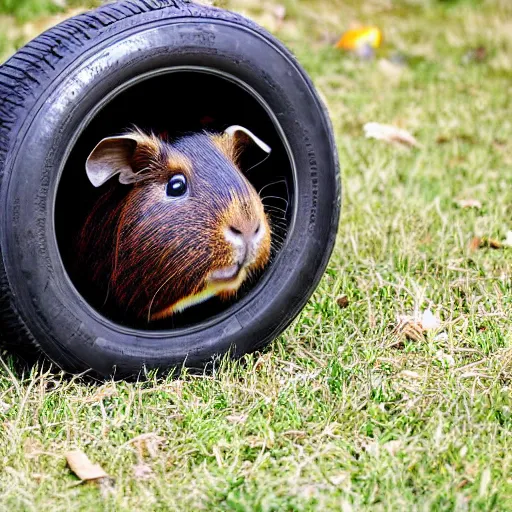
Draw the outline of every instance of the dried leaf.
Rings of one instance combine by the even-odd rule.
[[[412,322],[408,322],[404,327],[402,331],[403,335],[408,339],[412,341],[418,342],[422,342],[426,340],[422,329],[420,324]]]
[[[418,342],[422,342],[426,341],[425,334],[427,331],[438,330],[441,326],[441,321],[432,313],[430,309],[426,309],[421,316],[399,315],[397,319],[397,325],[394,330],[395,335],[400,339],[404,337],[412,341]],[[390,346],[396,346],[400,344],[395,342]]]
[[[70,468],[82,481],[95,481],[106,478],[109,478],[106,472],[97,464],[93,464],[89,459],[86,454],[79,450],[66,452],[65,457]]]
[[[341,49],[354,51],[364,46],[368,46],[375,49],[381,46],[383,37],[380,28],[373,26],[364,26],[348,30],[344,33],[336,44],[336,47]]]
[[[470,483],[467,479],[464,478],[456,485],[456,489],[459,490],[465,487]]]
[[[405,130],[389,125],[382,124],[374,122],[371,122],[364,125],[365,136],[368,138],[372,138],[385,141],[389,143],[397,144],[408,147],[421,147],[418,142],[410,133]]]
[[[482,242],[482,239],[479,237],[473,237],[471,241],[470,240],[469,249],[472,253],[473,252],[477,251],[480,247]]]
[[[499,249],[503,248],[503,244],[499,241],[491,238],[485,237],[484,236],[481,240],[480,245],[481,248],[486,248]]]
[[[501,249],[506,245],[498,240],[486,237],[474,237],[470,242],[469,246],[469,250],[472,252],[482,248]]]
[[[473,199],[461,199],[456,201],[456,204],[461,208],[473,208],[480,209],[482,208],[482,204],[479,200]]]
[[[418,342],[422,342],[426,341],[424,336],[423,329],[419,321],[413,317],[402,315],[398,316],[398,324],[394,331],[396,335],[400,338],[404,337],[412,341]]]
[[[348,307],[350,303],[348,297],[345,295],[338,297],[336,301],[338,306],[341,308],[339,309],[344,309]]]

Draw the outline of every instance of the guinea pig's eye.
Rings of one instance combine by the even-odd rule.
[[[177,174],[170,178],[167,184],[166,193],[168,197],[178,197],[182,196],[186,193],[187,189],[187,181],[185,176],[181,174]]]

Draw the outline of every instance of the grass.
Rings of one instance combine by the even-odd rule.
[[[0,510],[88,510],[145,511],[166,510],[297,511],[320,510],[512,510],[512,284],[512,248],[469,250],[470,241],[476,236],[502,240],[512,227],[512,24],[512,8],[508,0],[443,2],[432,0],[303,1],[284,0],[288,17],[280,27],[272,13],[272,1],[230,0],[226,3],[269,27],[290,46],[312,76],[329,105],[337,137],[344,178],[344,210],[336,250],[322,284],[294,325],[264,353],[250,356],[239,362],[225,361],[214,373],[200,378],[186,375],[178,380],[150,378],[148,382],[89,384],[38,367],[22,374],[8,358],[0,372]],[[332,49],[331,41],[353,21],[377,23],[385,33],[385,44],[377,60],[362,61]],[[443,320],[444,336],[431,332],[422,340],[398,340],[393,330],[398,316],[430,308]],[[110,485],[80,484],[67,468],[62,454],[71,448],[81,448],[116,480]],[[423,146],[410,152],[363,137],[362,126],[369,120],[394,124],[412,131]],[[467,58],[468,51],[482,44],[488,54],[482,63]],[[396,70],[379,61],[400,54],[407,65]],[[459,208],[458,199],[479,199],[482,209]],[[143,463],[153,472],[146,481],[137,476]],[[335,299],[346,294],[349,307],[339,309]],[[4,42],[4,56],[19,43]],[[15,23],[19,34],[27,36],[22,20]]]

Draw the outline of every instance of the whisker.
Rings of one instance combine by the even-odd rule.
[[[290,202],[286,199],[278,196],[266,196],[260,199],[264,204],[264,201],[268,199],[272,199],[282,201],[286,203],[288,209],[289,203]]]
[[[281,237],[276,238],[275,236],[273,242],[271,242],[271,244],[275,242],[282,244],[284,244],[284,243],[286,239],[285,237],[281,238]]]
[[[267,155],[263,160],[251,167],[245,171],[245,174],[247,174],[253,170],[257,167],[261,165],[265,162],[270,158],[271,154],[267,154]]]
[[[287,211],[286,210],[273,205],[265,205],[265,210],[277,211],[278,212],[282,213],[286,215]]]
[[[176,276],[172,275],[166,279],[162,285],[158,288],[149,304],[148,315],[148,322],[152,321],[151,320],[151,310],[155,300],[157,296],[165,285],[174,277]]]
[[[286,221],[286,219],[278,217],[274,217],[270,219],[270,225],[273,227],[278,227],[287,231],[288,227],[288,225]]]
[[[276,185],[280,183],[285,183],[286,185],[286,180],[284,179],[277,181],[267,184],[266,185],[262,187],[258,193],[260,196],[263,191],[264,190],[269,187],[272,186]]]

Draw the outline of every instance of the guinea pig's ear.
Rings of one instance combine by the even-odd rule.
[[[244,127],[237,125],[235,125],[230,127],[225,130],[225,134],[226,134],[234,139],[236,147],[245,146],[249,144],[254,144],[262,150],[268,155],[273,151],[269,146],[250,131]]]
[[[137,176],[132,167],[132,160],[138,144],[137,136],[126,135],[124,136],[112,137],[104,139],[98,144],[89,156],[86,163],[86,169],[87,175],[90,181],[95,187],[99,187],[119,173],[119,182],[123,184],[130,184],[137,181]]]

